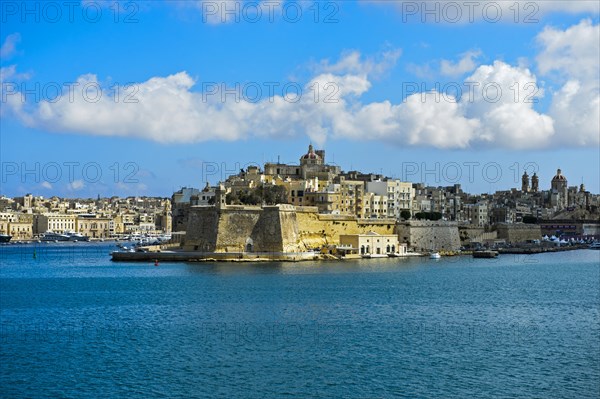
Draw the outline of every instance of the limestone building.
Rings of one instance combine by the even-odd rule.
[[[568,182],[566,177],[562,173],[561,169],[557,169],[557,174],[552,178],[551,185],[550,200],[551,206],[553,206],[560,210],[565,208],[568,204]]]
[[[308,148],[308,152],[300,157],[299,161],[299,165],[292,165],[279,163],[266,163],[264,173],[268,176],[280,176],[282,179],[288,177],[294,179],[312,179],[316,177],[323,182],[328,182],[333,180],[335,176],[339,175],[342,172],[339,166],[325,164],[325,150],[315,150],[311,143]]]
[[[406,254],[406,246],[400,245],[397,234],[388,234],[384,235],[373,232],[369,232],[365,234],[340,235],[340,244],[345,247],[350,248],[362,255],[371,254],[381,255],[398,253],[402,254]]]

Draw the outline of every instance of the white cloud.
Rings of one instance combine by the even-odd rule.
[[[496,81],[504,91],[500,103],[490,103],[479,93],[469,103],[465,100],[457,101],[452,97],[441,97],[435,93],[413,94],[404,103],[393,104],[388,101],[362,104],[359,99],[372,85],[365,75],[337,75],[326,73],[313,78],[305,87],[306,91],[298,102],[286,101],[281,95],[255,103],[243,101],[235,102],[203,101],[201,93],[191,91],[195,81],[184,72],[162,78],[153,78],[139,85],[138,104],[120,104],[107,97],[96,103],[61,100],[55,103],[44,102],[32,112],[24,115],[23,120],[31,125],[55,130],[107,135],[131,136],[147,138],[161,142],[194,142],[214,139],[234,140],[252,137],[281,137],[305,134],[320,145],[330,136],[367,140],[373,139],[405,145],[419,145],[443,148],[461,148],[488,144],[513,148],[528,148],[544,145],[552,134],[552,121],[534,111],[531,104],[515,103],[508,87],[514,82],[523,84],[536,81],[528,70],[521,70],[497,61],[492,65],[480,67],[468,80],[484,85]],[[332,81],[334,89],[326,102],[323,91],[318,102],[308,90],[316,85],[322,88]],[[89,75],[79,78],[80,87],[90,83],[99,84],[95,76]]]
[[[548,146],[555,133],[552,120],[549,116],[539,113],[533,109],[534,100],[543,96],[544,92],[538,87],[537,80],[530,70],[511,66],[498,60],[492,65],[482,65],[465,81],[478,83],[473,96],[464,102],[467,116],[472,115],[486,122],[480,132],[480,139],[496,146],[521,149],[528,148],[542,148]]]
[[[53,188],[52,184],[46,181],[44,181],[41,183],[41,187],[45,188],[46,189],[51,189]]]
[[[14,33],[7,36],[4,42],[0,48],[0,58],[8,58],[16,53],[16,45],[20,42],[21,38],[20,33]]]
[[[573,145],[600,145],[600,24],[593,25],[590,20],[583,20],[578,24],[563,30],[552,28],[547,28],[536,37],[542,49],[537,58],[538,67],[543,75],[557,75],[564,81],[564,85],[553,94],[549,114],[556,122],[557,131],[563,132],[561,142]]]
[[[565,30],[561,30],[551,27],[546,27],[536,38],[542,50],[536,58],[539,70],[543,74],[555,72],[582,80],[598,79],[600,58],[600,24],[593,25],[590,20],[583,20],[579,24],[572,26]]]
[[[598,86],[583,86],[578,80],[570,80],[559,91],[554,94],[549,113],[555,121],[557,130],[564,133],[561,136],[561,142],[568,145],[589,146],[598,146],[600,143],[600,98]]]
[[[477,65],[475,61],[481,55],[481,51],[477,50],[472,50],[463,54],[461,59],[458,62],[454,63],[448,60],[442,60],[440,64],[440,73],[445,76],[454,77],[458,77],[463,75],[474,70]]]
[[[5,83],[10,82],[14,83],[30,79],[30,73],[23,73],[17,72],[17,65],[8,65],[10,66],[0,68],[0,83]]]
[[[77,191],[83,189],[85,186],[83,180],[79,179],[71,182],[67,185],[67,189],[70,191]]]
[[[344,74],[367,75],[373,77],[378,77],[382,75],[394,66],[401,55],[401,49],[393,49],[382,53],[375,57],[362,58],[360,52],[356,51],[347,52],[343,54],[340,60],[331,65],[330,60],[322,60],[316,68],[317,72],[325,73]]]
[[[294,102],[280,94],[256,102],[236,101],[231,97],[222,102],[220,95],[207,95],[196,90],[196,80],[183,71],[166,77],[155,77],[136,85],[135,103],[125,103],[123,94],[117,102],[106,89],[98,102],[84,101],[80,94],[71,102],[67,95],[52,103],[45,100],[39,104],[8,104],[25,125],[53,131],[110,136],[137,137],[165,143],[190,143],[211,140],[241,140],[255,137],[282,138],[306,135],[319,146],[330,137],[380,141],[405,146],[431,146],[439,148],[499,148],[528,149],[555,146],[580,146],[598,143],[598,84],[592,80],[585,81],[595,68],[583,49],[599,45],[586,30],[598,28],[585,21],[578,26],[562,31],[547,29],[537,38],[543,47],[537,61],[543,65],[552,54],[558,58],[559,66],[539,68],[546,73],[559,72],[569,78],[562,89],[554,93],[549,114],[538,112],[531,101],[545,96],[536,77],[530,69],[522,65],[515,66],[499,61],[477,67],[465,81],[476,86],[472,96],[465,93],[458,99],[435,92],[413,94],[400,103],[387,101],[363,103],[360,98],[372,88],[371,78],[392,68],[400,53],[396,50],[374,57],[364,57],[356,51],[345,53],[335,63],[328,60],[319,62],[316,75],[303,86],[302,96]],[[472,51],[465,54],[460,62],[446,64],[446,73],[455,73],[470,70],[478,54]],[[573,54],[591,64],[587,67],[575,66],[558,56],[564,52],[567,58]],[[103,84],[93,75],[85,75],[78,78],[79,87]],[[572,48],[566,44],[564,35],[586,43]],[[579,32],[576,38],[572,32]]]

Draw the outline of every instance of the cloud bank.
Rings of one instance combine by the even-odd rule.
[[[559,75],[563,83],[557,91],[550,91],[551,99],[547,113],[538,112],[534,106],[536,100],[547,95],[530,69],[497,61],[487,65],[474,65],[478,53],[466,53],[460,62],[446,64],[447,75],[474,71],[461,83],[472,90],[461,95],[435,92],[413,93],[400,102],[387,101],[364,103],[360,98],[371,89],[373,79],[393,67],[400,54],[397,49],[375,57],[364,57],[356,51],[346,53],[336,62],[322,61],[312,79],[299,87],[302,94],[278,92],[255,101],[233,95],[224,96],[198,89],[200,82],[184,71],[164,77],[153,77],[134,86],[129,103],[122,94],[117,100],[94,74],[78,77],[77,88],[90,87],[103,90],[91,100],[81,95],[67,96],[34,104],[21,101],[18,95],[9,96],[8,105],[12,114],[28,126],[58,132],[143,138],[163,143],[193,143],[211,140],[233,141],[254,138],[282,138],[306,135],[320,145],[329,138],[346,138],[356,140],[376,140],[401,146],[426,146],[447,149],[482,148],[536,149],[567,146],[599,145],[600,103],[598,76],[599,26],[585,20],[565,30],[547,28],[537,36],[540,51],[536,60],[540,76]]]

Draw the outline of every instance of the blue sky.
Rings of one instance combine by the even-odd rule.
[[[456,1],[462,19],[446,1],[428,3],[434,13],[426,14],[421,2],[291,2],[287,1],[255,2],[129,2],[85,1],[69,10],[63,3],[2,2],[0,41],[2,96],[0,119],[1,194],[15,196],[30,192],[46,196],[168,195],[182,186],[202,187],[207,180],[212,184],[246,165],[274,161],[296,162],[310,142],[327,150],[327,158],[345,170],[356,169],[434,185],[462,184],[470,193],[491,192],[518,186],[523,169],[536,170],[545,189],[559,167],[574,186],[584,182],[589,191],[600,193],[599,107],[600,41],[597,2],[500,2],[476,3],[471,21],[466,4]],[[263,14],[255,15],[258,3]],[[497,10],[503,17],[494,22]]]

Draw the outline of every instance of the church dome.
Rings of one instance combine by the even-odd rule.
[[[557,172],[556,176],[553,177],[552,182],[562,181],[566,181],[567,180],[565,176],[563,175],[561,169],[558,169]]]
[[[317,154],[316,154],[312,145],[312,143],[309,147],[308,153],[304,154],[301,159],[306,160],[312,159],[319,160],[320,158],[321,157]]]

